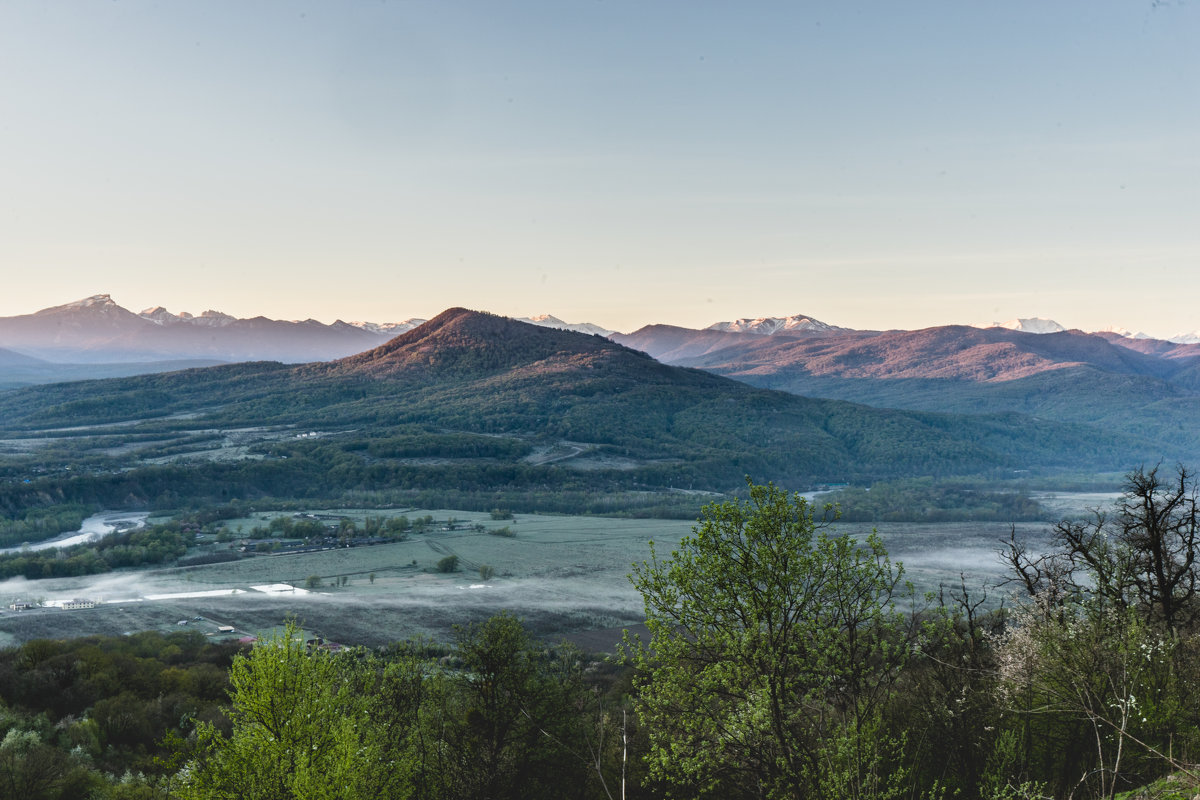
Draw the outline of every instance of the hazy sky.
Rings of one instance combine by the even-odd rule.
[[[107,291],[122,305],[291,318],[398,320],[459,305],[517,316],[546,313],[628,331],[652,321],[697,326],[739,317],[804,313],[844,327],[910,327],[1040,316],[1089,330],[1118,324],[1164,337],[1200,326],[1200,2],[1105,1],[637,2],[340,2],[0,0],[0,315],[20,314]]]

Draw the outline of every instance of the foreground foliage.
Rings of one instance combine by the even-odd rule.
[[[1033,554],[1015,539],[1005,550],[1021,595],[1004,610],[965,580],[922,602],[913,597],[877,539],[837,536],[803,499],[770,485],[749,487],[748,500],[707,506],[699,524],[671,556],[636,565],[632,581],[645,598],[649,641],[626,641],[627,666],[588,659],[569,647],[545,647],[508,613],[460,629],[449,646],[415,640],[373,653],[359,648],[330,653],[317,642],[300,641],[295,626],[239,654],[193,633],[29,643],[0,656],[0,796],[40,800],[75,798],[462,798],[825,798],[853,800],[954,797],[993,800],[1190,797],[1182,788],[1200,784],[1200,640],[1196,556],[1196,482],[1189,471],[1129,473],[1124,497],[1111,512],[1058,524],[1052,551]]]
[[[178,796],[195,800],[278,798],[540,798],[596,796],[586,760],[572,757],[587,748],[585,720],[578,712],[585,699],[577,653],[563,649],[544,651],[535,646],[517,619],[503,615],[459,631],[454,670],[438,670],[410,646],[387,660],[362,652],[329,654],[305,643],[294,626],[258,644],[250,655],[237,658],[231,671],[231,731],[227,736],[211,723],[199,726],[197,752],[184,770]]]
[[[633,582],[645,599],[650,642],[631,651],[639,672],[637,710],[649,733],[651,773],[673,786],[677,796],[770,798],[874,796],[882,788],[884,763],[898,744],[880,729],[882,711],[906,658],[905,619],[893,607],[903,572],[889,562],[879,538],[873,535],[863,544],[820,530],[806,501],[769,485],[751,486],[749,501],[706,506],[704,520],[667,560],[653,559],[634,568]]]

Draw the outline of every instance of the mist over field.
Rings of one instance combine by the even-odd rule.
[[[292,555],[260,555],[228,563],[131,571],[76,578],[33,580],[15,578],[0,582],[0,631],[10,643],[43,636],[74,636],[95,633],[119,634],[142,629],[173,630],[182,620],[215,636],[219,625],[234,626],[237,636],[254,636],[293,617],[331,641],[377,646],[419,635],[446,641],[458,624],[482,620],[504,609],[525,620],[533,632],[550,639],[590,630],[606,630],[638,625],[642,618],[642,599],[627,579],[633,564],[649,558],[652,539],[660,558],[668,556],[695,523],[670,520],[629,520],[551,515],[518,515],[516,520],[499,522],[477,512],[434,510],[430,516],[484,526],[484,530],[430,530],[396,543]],[[1007,576],[997,553],[1014,528],[1004,523],[834,523],[829,530],[861,538],[877,529],[893,561],[901,563],[918,594],[966,581],[969,587],[988,590],[992,602],[998,603],[1007,590],[994,588]],[[36,599],[53,606],[77,597],[100,602],[96,608],[73,610],[52,607],[19,613],[7,610],[8,602]],[[1076,515],[1110,495],[1057,495],[1055,509]],[[1047,524],[1019,523],[1014,530],[1037,553],[1047,542]],[[449,554],[458,557],[458,572],[440,574],[435,566]],[[229,524],[243,532],[264,520],[233,520]],[[516,534],[511,538],[487,533],[503,525]],[[492,567],[494,576],[481,580],[480,566]],[[360,520],[370,512],[348,510],[345,514]],[[619,632],[600,641],[616,642]]]

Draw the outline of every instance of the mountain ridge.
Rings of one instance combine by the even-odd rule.
[[[540,327],[496,315],[456,307],[370,351],[335,361],[289,366],[273,363],[248,363],[156,375],[25,389],[0,395],[0,427],[33,433],[70,426],[123,424],[122,435],[136,435],[143,425],[160,432],[165,420],[181,431],[323,429],[326,437],[310,445],[323,453],[315,462],[283,459],[310,450],[270,446],[261,451],[263,466],[245,469],[268,480],[332,481],[318,476],[331,469],[354,486],[375,485],[393,474],[417,481],[420,469],[388,462],[379,442],[398,440],[396,431],[420,430],[438,442],[448,436],[498,437],[568,449],[569,455],[553,468],[583,470],[581,480],[625,487],[688,485],[725,491],[737,488],[747,473],[796,483],[858,481],[912,474],[949,475],[1031,467],[1062,468],[1085,458],[1113,469],[1146,454],[1134,438],[1009,414],[975,417],[882,409],[837,400],[812,399],[753,386],[705,371],[663,364],[645,354],[601,337]],[[501,481],[546,481],[550,473],[492,464],[484,472]]]

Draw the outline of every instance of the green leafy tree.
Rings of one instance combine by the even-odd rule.
[[[231,734],[224,737],[211,723],[198,725],[199,755],[185,771],[180,796],[191,800],[321,798],[348,800],[382,797],[407,797],[410,792],[410,771],[381,700],[394,700],[395,690],[380,687],[380,677],[389,675],[368,659],[356,659],[307,649],[298,628],[290,623],[283,633],[261,640],[250,654],[235,659],[230,675],[232,689]]]
[[[47,743],[37,731],[13,727],[0,740],[0,797],[28,800],[58,800],[65,797],[82,796],[91,790],[89,778],[75,756]]]
[[[652,547],[651,560],[635,566],[631,581],[643,596],[650,642],[625,644],[639,673],[637,708],[643,728],[648,731],[650,776],[666,783],[674,796],[772,798],[881,797],[900,792],[901,771],[887,772],[904,742],[887,736],[881,725],[883,707],[905,658],[904,619],[891,605],[901,586],[902,568],[891,564],[879,539],[872,534],[863,544],[822,530],[805,500],[773,486],[749,485],[749,500],[705,506],[700,523],[668,559],[660,559]]]
[[[422,758],[424,776],[428,783],[418,794],[454,798],[488,798],[492,800],[530,800],[582,796],[591,779],[584,738],[584,719],[579,712],[585,697],[578,666],[580,654],[568,648],[545,650],[534,642],[517,618],[504,612],[481,623],[457,628],[455,652],[463,671],[442,677],[436,698],[424,708],[428,752]]]

